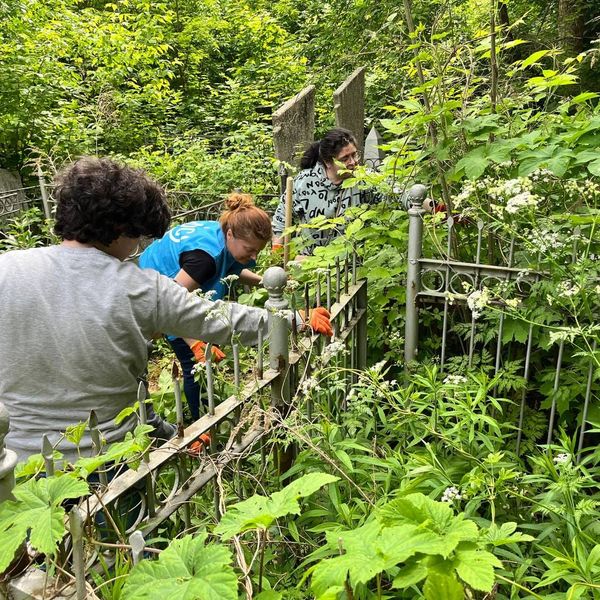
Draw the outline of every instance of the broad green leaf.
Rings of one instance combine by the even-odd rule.
[[[364,525],[352,530],[346,531],[339,531],[327,532],[326,537],[328,545],[336,551],[341,547],[342,551],[347,553],[357,551],[362,551],[365,547],[374,545],[380,534],[381,530],[381,526],[376,520],[371,520]]]
[[[433,532],[420,530],[417,525],[407,524],[383,529],[380,536],[375,543],[377,554],[383,556],[385,560],[385,568],[389,568],[403,562],[418,553],[427,554],[442,554],[444,549],[443,540]]]
[[[531,54],[531,55],[522,61],[519,66],[519,69],[523,69],[539,61],[539,60],[552,52],[551,50],[541,50]]]
[[[195,537],[189,536],[174,541],[161,553],[156,561],[142,560],[131,572],[123,590],[123,597],[129,600],[149,600],[159,598],[176,598],[180,600],[237,600],[237,577],[231,565],[232,557],[228,548],[215,544],[205,545],[206,532]]]
[[[477,179],[483,174],[489,162],[489,160],[486,155],[486,148],[482,146],[470,152],[458,161],[455,167],[456,172],[463,170],[469,179]]]
[[[320,561],[315,567],[312,573],[311,588],[317,597],[321,597],[328,590],[333,587],[343,586],[349,575],[351,586],[361,583],[366,583],[384,570],[385,566],[383,559],[376,554],[371,547],[365,547],[364,551],[355,550],[351,553]]]
[[[232,505],[227,511],[213,532],[221,536],[223,540],[227,540],[236,535],[255,528],[267,528],[278,518],[290,514],[300,514],[300,506],[297,500],[312,494],[323,486],[338,480],[338,477],[323,473],[310,473],[294,481],[280,491],[275,493],[269,498],[256,495],[242,502]]]
[[[595,160],[595,161],[588,163],[587,168],[589,172],[593,175],[598,176],[600,176],[600,159]]]
[[[89,493],[88,484],[70,475],[63,476],[29,480],[15,488],[13,492],[15,499],[3,502],[0,506],[0,534],[3,539],[10,539],[10,543],[0,546],[0,571],[5,569],[12,560],[15,550],[28,536],[33,547],[44,554],[53,555],[59,542],[65,534],[64,518],[66,513],[60,505],[65,499],[82,497]]]
[[[430,570],[427,579],[423,588],[423,592],[426,600],[464,600],[464,591],[463,587],[452,572],[447,573],[443,573],[437,570]]]
[[[428,572],[426,566],[421,563],[416,563],[406,567],[402,567],[399,574],[394,578],[392,586],[393,588],[404,589],[416,584],[427,576]]]
[[[518,532],[515,533],[517,524],[513,522],[506,522],[499,526],[496,524],[491,524],[484,536],[495,546],[503,545],[512,543],[533,541],[533,537],[529,535]]]
[[[489,592],[492,588],[494,581],[494,567],[502,568],[502,564],[492,553],[482,550],[457,550],[455,558],[455,567],[457,572],[461,579],[474,589]]]
[[[387,504],[381,509],[380,514],[382,521],[385,525],[394,525],[404,523],[413,523],[417,525],[427,522],[428,526],[437,531],[445,529],[449,524],[454,515],[450,506],[446,503],[437,502],[422,494],[418,493],[395,499]]]

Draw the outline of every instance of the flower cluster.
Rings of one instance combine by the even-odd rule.
[[[524,191],[509,198],[505,208],[506,212],[510,214],[515,214],[525,207],[536,207],[539,201],[539,197],[533,194],[528,191]]]
[[[460,493],[459,489],[454,486],[450,486],[444,490],[441,500],[442,502],[453,503],[455,500],[459,501],[464,497]]]
[[[239,276],[235,274],[231,274],[221,279],[222,283],[228,286],[236,282],[239,278]]]
[[[569,281],[561,281],[558,286],[558,295],[565,298],[569,298],[574,296],[578,294],[581,288],[576,284]]]
[[[487,287],[481,288],[483,289],[473,291],[467,298],[467,304],[472,312],[474,320],[475,319],[479,318],[483,309],[489,304],[490,300],[490,293]]]
[[[342,355],[348,352],[343,341],[334,341],[327,345],[323,350],[321,356],[321,360],[323,364],[327,363],[331,358],[339,354]]]
[[[463,384],[467,382],[467,378],[463,376],[459,375],[449,375],[443,380],[443,384],[448,385],[459,385]]]
[[[553,458],[553,462],[558,465],[561,465],[569,463],[571,459],[571,457],[569,453],[559,453]]]
[[[299,387],[298,391],[299,395],[304,396],[310,395],[313,392],[318,392],[322,390],[319,385],[319,381],[313,377],[308,377],[302,381]]]

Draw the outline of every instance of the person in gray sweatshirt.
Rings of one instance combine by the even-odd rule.
[[[92,443],[87,432],[77,448],[63,436],[67,427],[87,420],[92,409],[96,412],[100,430],[107,443],[119,441],[137,425],[134,414],[115,424],[116,415],[136,402],[139,377],[144,373],[148,357],[147,341],[160,331],[223,345],[228,342],[234,329],[243,344],[256,344],[260,327],[266,335],[266,311],[237,304],[204,300],[155,270],[145,270],[126,260],[136,249],[141,236],[160,237],[167,231],[171,217],[163,189],[144,173],[107,159],[86,157],[76,161],[57,175],[54,195],[57,202],[55,231],[63,242],[49,247],[10,251],[0,255],[0,399],[10,414],[10,428],[5,444],[23,460],[40,451],[43,433],[47,435],[68,462],[91,453]],[[156,420],[157,429],[166,429]]]

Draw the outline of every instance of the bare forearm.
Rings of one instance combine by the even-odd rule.
[[[252,271],[248,269],[243,269],[240,274],[239,279],[240,282],[245,285],[258,286],[262,280],[262,277]]]

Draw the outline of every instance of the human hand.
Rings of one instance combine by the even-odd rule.
[[[206,359],[205,353],[206,343],[202,341],[197,341],[190,346],[195,358],[196,362],[204,363]],[[211,349],[211,353],[213,362],[219,362],[226,357],[225,353],[216,346],[212,344]]]
[[[333,331],[330,319],[330,314],[328,310],[323,307],[317,307],[317,308],[310,310],[308,322],[313,332],[331,337],[333,335]]]
[[[201,434],[198,439],[191,444],[188,449],[188,453],[193,456],[197,457],[205,450],[209,449],[211,444],[211,436],[209,432]]]

